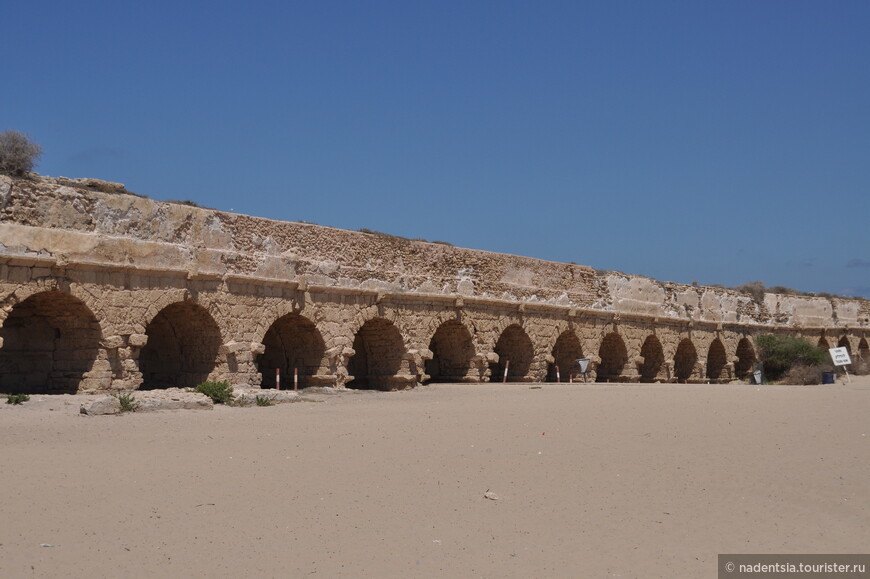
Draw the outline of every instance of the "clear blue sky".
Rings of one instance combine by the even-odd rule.
[[[665,281],[734,285],[754,280],[808,291],[870,296],[870,1],[508,1],[273,1],[8,1],[3,4],[0,128],[25,131],[46,150],[37,171],[51,176],[94,177],[125,183],[130,190],[159,199],[190,199],[204,206],[285,220],[300,220],[349,229],[369,228],[399,235],[647,275]]]

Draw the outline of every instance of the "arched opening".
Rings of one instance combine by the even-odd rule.
[[[664,362],[664,357],[662,345],[658,338],[654,335],[651,335],[646,338],[641,349],[641,356],[645,359],[640,369],[640,382],[654,382],[658,377]]]
[[[853,365],[854,371],[859,374],[870,374],[870,347],[866,338],[862,337],[858,345],[857,359]]]
[[[829,343],[825,337],[820,337],[817,346],[819,348],[826,352],[830,349],[830,347]]]
[[[845,347],[850,355],[850,359],[851,357],[851,344],[847,336],[843,336],[838,342],[838,346],[836,347]]]
[[[376,318],[366,322],[358,331],[353,342],[355,353],[348,362],[348,372],[354,378],[347,384],[347,388],[389,390],[395,388],[398,382],[396,378],[400,370],[405,352],[404,342],[398,328],[390,321],[380,318]]]
[[[567,330],[558,337],[552,351],[554,362],[548,365],[547,381],[553,382],[557,381],[556,370],[558,366],[561,381],[568,381],[570,375],[579,373],[580,369],[577,360],[584,357],[580,341],[573,331]]]
[[[143,382],[139,389],[156,389],[174,387],[184,388],[193,387],[207,380],[209,375],[215,368],[221,343],[221,336],[219,328],[210,314],[201,306],[188,302],[176,302],[162,309],[146,327],[147,343],[142,349],[139,359]]]
[[[706,370],[706,377],[712,382],[718,382],[728,378],[724,374],[727,361],[727,355],[723,344],[720,339],[716,338],[711,344],[708,350]]]
[[[621,336],[617,332],[613,332],[605,336],[599,349],[599,356],[602,360],[596,369],[596,381],[601,382],[618,381],[623,374],[624,368],[628,360],[628,355],[626,346]]]
[[[281,371],[282,388],[292,387],[294,370],[298,373],[299,387],[315,386],[314,377],[318,375],[324,358],[325,344],[314,323],[299,314],[292,313],[279,318],[270,326],[263,339],[265,350],[258,360],[258,370],[262,377],[261,388],[276,388],[276,369]]]
[[[98,355],[101,331],[95,316],[83,302],[60,291],[53,290],[33,295],[13,307],[0,330],[4,345],[0,351],[0,391],[8,393],[43,394],[76,393],[85,379],[84,375],[91,370]]]
[[[475,353],[471,335],[466,327],[457,320],[449,320],[439,326],[430,341],[429,349],[433,354],[433,359],[425,361],[425,371],[430,377],[430,382],[459,382],[468,379],[468,375],[471,368],[471,360]]]
[[[694,345],[690,339],[684,338],[678,345],[674,358],[674,376],[678,383],[685,383],[691,379],[695,372],[698,357],[696,349]]]
[[[506,364],[508,369],[507,376],[507,382],[526,381],[534,354],[534,350],[532,342],[521,326],[517,324],[512,324],[503,331],[496,344],[494,350],[499,357],[499,362],[490,365],[491,374],[490,381],[503,381]]]
[[[735,364],[735,370],[736,378],[741,379],[745,379],[752,372],[757,360],[756,354],[751,342],[746,336],[739,341],[736,352],[736,356],[738,360]]]

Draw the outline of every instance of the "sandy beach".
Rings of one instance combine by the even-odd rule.
[[[37,396],[23,406],[0,405],[0,489],[0,577],[716,577],[717,553],[866,553],[870,525],[870,380],[862,376],[849,385],[813,386],[554,384],[439,384],[398,392],[351,392],[324,397],[324,402],[87,417],[78,414],[80,396]]]

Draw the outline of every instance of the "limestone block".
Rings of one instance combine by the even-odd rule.
[[[139,348],[143,347],[147,344],[148,340],[148,336],[145,334],[141,334],[137,333],[135,334],[131,334],[128,339],[128,343],[131,347],[135,347]]]
[[[230,340],[230,341],[220,346],[220,352],[224,354],[233,355],[235,354],[243,348],[242,345],[234,340]]]
[[[125,343],[123,337],[117,335],[113,335],[106,338],[100,343],[102,347],[108,350],[114,350],[123,347]]]
[[[115,396],[104,396],[94,400],[82,403],[80,407],[80,413],[87,415],[96,415],[119,414],[121,411],[120,401]]]
[[[266,347],[264,344],[256,342],[250,342],[250,349],[251,353],[257,355],[265,353]]]
[[[499,355],[498,354],[494,352],[490,352],[485,355],[485,358],[488,363],[498,363],[499,359]]]

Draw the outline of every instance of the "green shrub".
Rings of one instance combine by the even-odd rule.
[[[26,135],[20,132],[11,130],[0,133],[0,172],[14,177],[22,177],[31,172],[37,160],[42,155],[42,150],[39,145],[30,141]]]
[[[129,412],[136,411],[139,405],[138,401],[135,400],[135,397],[132,392],[119,392],[113,395],[118,399],[121,408],[121,412]]]
[[[196,391],[204,394],[213,400],[214,403],[223,404],[227,404],[232,400],[233,390],[232,386],[226,381],[222,381],[220,382],[203,382],[196,387]]]
[[[758,336],[756,341],[759,348],[759,356],[764,365],[764,370],[767,377],[772,380],[778,380],[793,367],[798,365],[812,367],[820,366],[826,362],[826,353],[805,339],[791,336],[783,336],[768,334],[763,334]]]
[[[26,394],[7,394],[7,404],[19,405],[30,400],[30,396]]]

